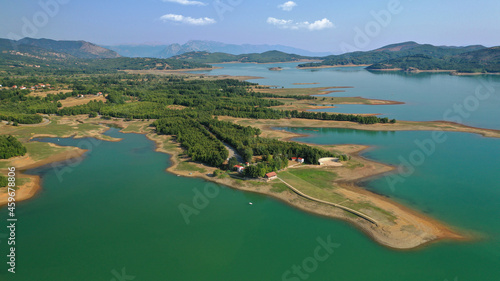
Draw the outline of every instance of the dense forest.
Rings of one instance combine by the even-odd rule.
[[[230,79],[219,80],[199,79],[186,80],[182,78],[171,76],[162,77],[150,75],[112,74],[104,75],[80,76],[53,76],[43,80],[50,81],[52,86],[72,90],[67,93],[50,94],[43,97],[30,95],[30,90],[10,89],[11,85],[34,83],[34,79],[30,78],[23,82],[23,78],[0,77],[9,88],[0,91],[0,119],[23,124],[30,124],[42,122],[42,117],[36,113],[46,114],[69,115],[88,114],[94,116],[114,117],[132,119],[156,119],[178,115],[179,110],[186,115],[196,116],[202,114],[260,119],[302,118],[309,119],[347,121],[369,124],[395,122],[386,118],[345,114],[333,114],[317,112],[304,112],[272,109],[272,107],[282,105],[282,96],[266,93],[261,93],[254,88],[257,84]],[[97,101],[92,101],[82,105],[61,108],[60,101],[70,97],[75,97],[79,95],[94,95],[99,92],[106,94],[107,102]],[[316,97],[291,96],[287,98],[304,99],[317,99]]]
[[[12,157],[21,156],[25,155],[27,151],[25,146],[18,140],[14,137],[10,135],[0,135],[0,159],[8,159]]]
[[[294,54],[288,54],[283,52],[277,51],[270,51],[262,53],[256,53],[235,55],[231,54],[217,52],[213,53],[203,51],[201,52],[192,52],[186,53],[172,57],[172,59],[184,60],[187,61],[201,63],[217,63],[232,62],[255,63],[266,63],[289,62],[304,60],[311,60],[315,59],[319,60],[321,58],[315,57],[310,57],[302,56]]]
[[[394,59],[371,65],[366,69],[371,70],[400,69],[405,71],[418,70],[453,70],[464,73],[496,73],[500,72],[500,48],[496,47],[449,57],[436,58],[425,55],[418,55]]]
[[[179,116],[168,118],[162,118],[152,123],[156,130],[160,134],[174,135],[177,141],[185,148],[187,153],[193,160],[224,169],[230,169],[239,162],[232,158],[225,164],[229,151],[225,148],[224,143],[234,148],[242,158],[244,162],[255,163],[245,168],[245,175],[252,177],[263,177],[266,173],[283,169],[288,166],[288,158],[293,157],[303,157],[308,164],[318,164],[318,160],[323,157],[341,157],[330,152],[310,146],[293,142],[286,142],[273,139],[260,137],[260,129],[247,126],[243,126],[219,120],[208,115],[200,115],[195,117],[191,116]],[[259,162],[254,158],[259,156]]]

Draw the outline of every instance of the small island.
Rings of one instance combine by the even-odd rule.
[[[284,69],[281,67],[272,67],[268,68],[270,71],[281,71]]]

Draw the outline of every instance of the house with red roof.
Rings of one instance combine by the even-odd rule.
[[[239,173],[243,173],[243,172],[245,168],[244,167],[239,165],[235,165],[234,167],[234,169],[235,167],[238,172]]]
[[[269,172],[271,173],[267,173],[265,176],[265,178],[269,179],[267,180],[272,180],[277,178],[277,173],[275,172]]]

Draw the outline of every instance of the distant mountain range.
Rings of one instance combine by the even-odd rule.
[[[117,53],[113,51],[85,41],[59,41],[47,39],[41,39],[25,38],[20,40],[0,39],[0,71],[5,71],[22,75],[33,73],[63,74],[86,73],[100,73],[123,70],[170,70],[179,69],[210,68],[209,65],[173,59],[137,58],[122,57]]]
[[[361,51],[329,56],[324,57],[322,62],[316,63],[311,63],[299,65],[299,67],[319,67],[326,66],[349,65],[370,65],[393,59],[417,55],[424,55],[435,58],[439,58],[456,55],[463,53],[485,49],[487,48],[480,45],[476,45],[461,47],[439,46],[435,46],[428,44],[421,44],[411,41],[386,46],[370,51],[363,52]]]
[[[368,70],[397,70],[408,71],[431,70],[454,70],[458,72],[492,73],[500,72],[500,47],[489,48],[479,45],[461,47],[439,46],[409,42],[388,45],[374,50],[363,52],[355,52],[338,55],[320,56],[307,56],[275,50],[258,53],[233,54],[221,52],[195,51],[183,53],[194,48],[205,48],[214,47],[227,48],[234,51],[260,47],[264,45],[231,45],[207,41],[193,41],[178,48],[173,44],[160,52],[171,54],[175,52],[181,53],[168,59],[135,57],[124,57],[112,50],[84,41],[59,41],[47,39],[25,38],[17,41],[5,39],[0,39],[0,69],[16,69],[21,73],[25,71],[44,71],[53,72],[59,70],[65,73],[72,73],[127,70],[165,70],[180,69],[209,68],[209,63],[237,62],[268,63],[287,62],[308,62],[298,65],[299,68],[310,68],[352,65],[366,65]],[[160,47],[140,47],[130,50],[130,54],[151,53],[159,51]]]
[[[192,52],[172,57],[174,59],[199,63],[249,62],[254,63],[298,62],[308,60],[317,61],[300,64],[298,68],[312,68],[338,66],[363,65],[369,70],[420,71],[447,70],[465,73],[483,73],[500,72],[500,47],[489,48],[479,45],[461,47],[447,46],[435,46],[428,44],[419,44],[415,42],[403,42],[382,47],[371,51],[350,53],[320,57],[303,56],[276,51],[235,55],[226,53]]]
[[[213,41],[191,40],[184,44],[158,45],[154,46],[150,45],[129,45],[107,46],[102,46],[118,53],[123,56],[132,57],[142,57],[167,58],[193,52],[225,53],[235,55],[251,53],[261,53],[274,50],[288,53],[297,54],[303,56],[311,56],[315,57],[331,55],[331,53],[323,52],[318,52],[318,53],[282,45],[259,45],[245,44],[241,45],[233,44],[229,44]]]
[[[18,41],[5,39],[0,39],[0,49],[3,51],[12,51],[19,50],[30,53],[33,55],[38,54],[46,56],[52,55],[58,57],[62,57],[67,58],[71,57],[78,58],[87,58],[91,59],[100,58],[117,58],[121,56],[113,51],[85,41],[59,41],[47,39],[42,39],[24,38]]]

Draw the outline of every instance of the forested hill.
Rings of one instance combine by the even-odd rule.
[[[366,69],[373,70],[401,70],[405,71],[432,70],[453,70],[462,73],[496,73],[500,72],[500,47],[493,47],[460,54],[451,56],[447,56],[438,58],[427,55],[417,55],[393,59],[371,65]]]
[[[48,39],[43,39],[23,38],[23,39],[16,41],[15,40],[1,39],[1,51],[8,50],[16,50],[21,49],[26,51],[29,50],[33,53],[37,53],[42,52],[56,54],[66,57],[85,58],[85,59],[92,58],[90,59],[103,58],[116,58],[121,56],[114,51],[101,47],[89,42],[83,41],[59,41]]]
[[[270,51],[262,53],[256,53],[236,55],[218,52],[214,53],[204,52],[194,52],[186,53],[176,56],[172,57],[172,59],[177,59],[191,61],[199,63],[213,63],[236,62],[261,63],[266,63],[289,62],[307,60],[318,60],[321,58],[315,57],[310,57],[302,56],[294,54],[288,54],[283,52],[277,51]]]
[[[5,39],[0,39],[0,71],[7,71],[13,74],[23,75],[30,74],[52,74],[61,75],[81,73],[104,73],[115,72],[121,70],[169,70],[203,68],[211,68],[211,66],[205,64],[172,59],[130,58],[121,57],[114,52],[84,41],[58,41],[43,39],[34,39],[27,38],[17,41]]]
[[[415,42],[403,42],[405,43],[394,44],[370,51],[362,52],[363,51],[347,53],[340,55],[335,55],[324,57],[322,62],[316,63],[308,63],[299,65],[299,67],[318,67],[325,66],[348,65],[371,65],[394,59],[422,55],[432,58],[441,58],[453,56],[473,51],[485,49],[486,47],[479,45],[475,45],[463,47],[435,46],[428,44],[419,44]]]

